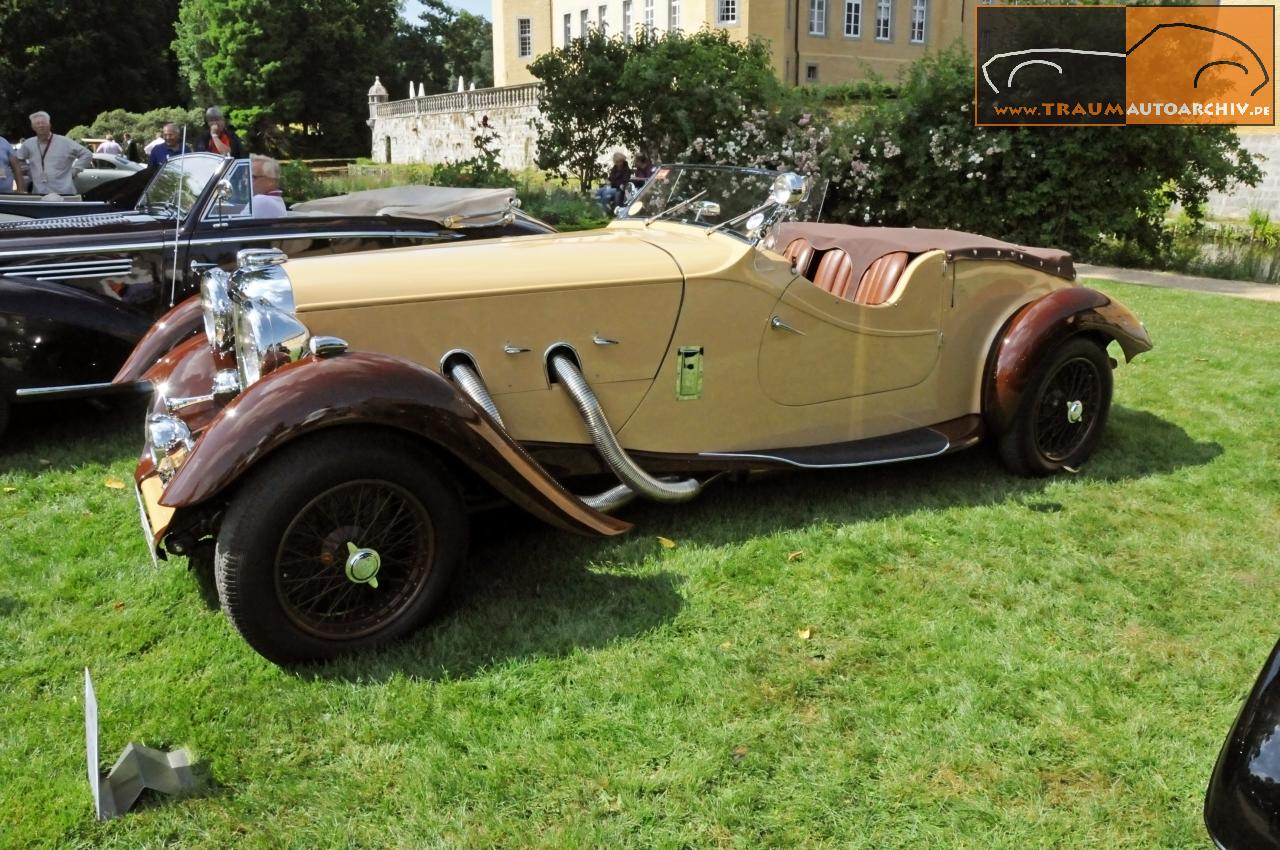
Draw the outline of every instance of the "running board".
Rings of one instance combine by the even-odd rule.
[[[885,436],[825,445],[736,452],[702,452],[698,458],[744,460],[803,468],[843,468],[883,464],[934,457],[953,449],[963,448],[974,443],[974,439],[957,439],[955,446],[947,435],[936,429],[925,427]]]

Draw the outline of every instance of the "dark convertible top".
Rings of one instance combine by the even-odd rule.
[[[806,222],[786,222],[779,227],[774,246],[781,253],[793,240],[805,238],[819,251],[837,248],[844,250],[852,259],[854,271],[853,280],[859,280],[863,272],[878,258],[890,253],[903,252],[914,255],[933,250],[944,250],[949,261],[968,259],[991,260],[1007,260],[1069,280],[1076,277],[1071,255],[1063,250],[1026,247],[979,235],[946,229],[863,227],[839,224]]]

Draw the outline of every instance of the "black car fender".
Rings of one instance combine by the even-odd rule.
[[[1276,645],[1260,673],[1248,698],[1242,707],[1221,750],[1206,792],[1204,818],[1209,833],[1217,846],[1228,850],[1280,848],[1280,644]]]
[[[1086,287],[1072,286],[1055,290],[1025,305],[1015,312],[997,336],[988,356],[983,383],[983,410],[987,426],[996,434],[1002,433],[1013,420],[1028,379],[1037,362],[1065,339],[1074,335],[1088,335],[1096,338],[1104,346],[1113,340],[1119,343],[1127,361],[1152,348],[1152,342],[1144,326],[1128,308],[1101,292]]]
[[[375,426],[411,433],[465,465],[513,503],[552,525],[577,533],[610,536],[628,531],[630,524],[594,511],[566,490],[483,411],[440,374],[405,359],[361,351],[323,358],[310,355],[273,371],[235,397],[205,428],[185,462],[165,487],[159,504],[180,510],[199,506],[227,491],[253,467],[277,449],[317,430],[348,426]],[[184,344],[180,350],[194,350],[195,340]]]
[[[4,374],[0,384],[11,389],[89,384],[109,381],[118,364],[150,327],[151,317],[117,300],[64,283],[16,277],[0,277],[0,369]]]

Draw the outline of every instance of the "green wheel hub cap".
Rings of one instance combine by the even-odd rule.
[[[357,547],[352,541],[347,543],[349,554],[345,564],[345,574],[351,582],[359,584],[367,584],[374,589],[378,588],[377,574],[380,569],[381,563],[379,554],[373,549]]]

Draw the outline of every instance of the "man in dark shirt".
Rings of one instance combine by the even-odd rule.
[[[613,165],[609,173],[607,184],[600,187],[596,194],[597,200],[607,216],[612,216],[614,207],[620,202],[624,195],[623,187],[631,179],[631,170],[623,153],[617,151],[613,156]]]
[[[206,126],[197,143],[197,150],[206,151],[225,156],[229,155],[235,158],[243,158],[247,156],[240,139],[236,135],[229,127],[223,114],[219,108],[215,106],[207,109],[205,114]]]
[[[192,152],[190,145],[184,145],[181,141],[180,131],[176,124],[166,122],[161,131],[163,142],[152,149],[148,159],[148,166],[152,168],[158,168],[162,165],[171,157]]]

